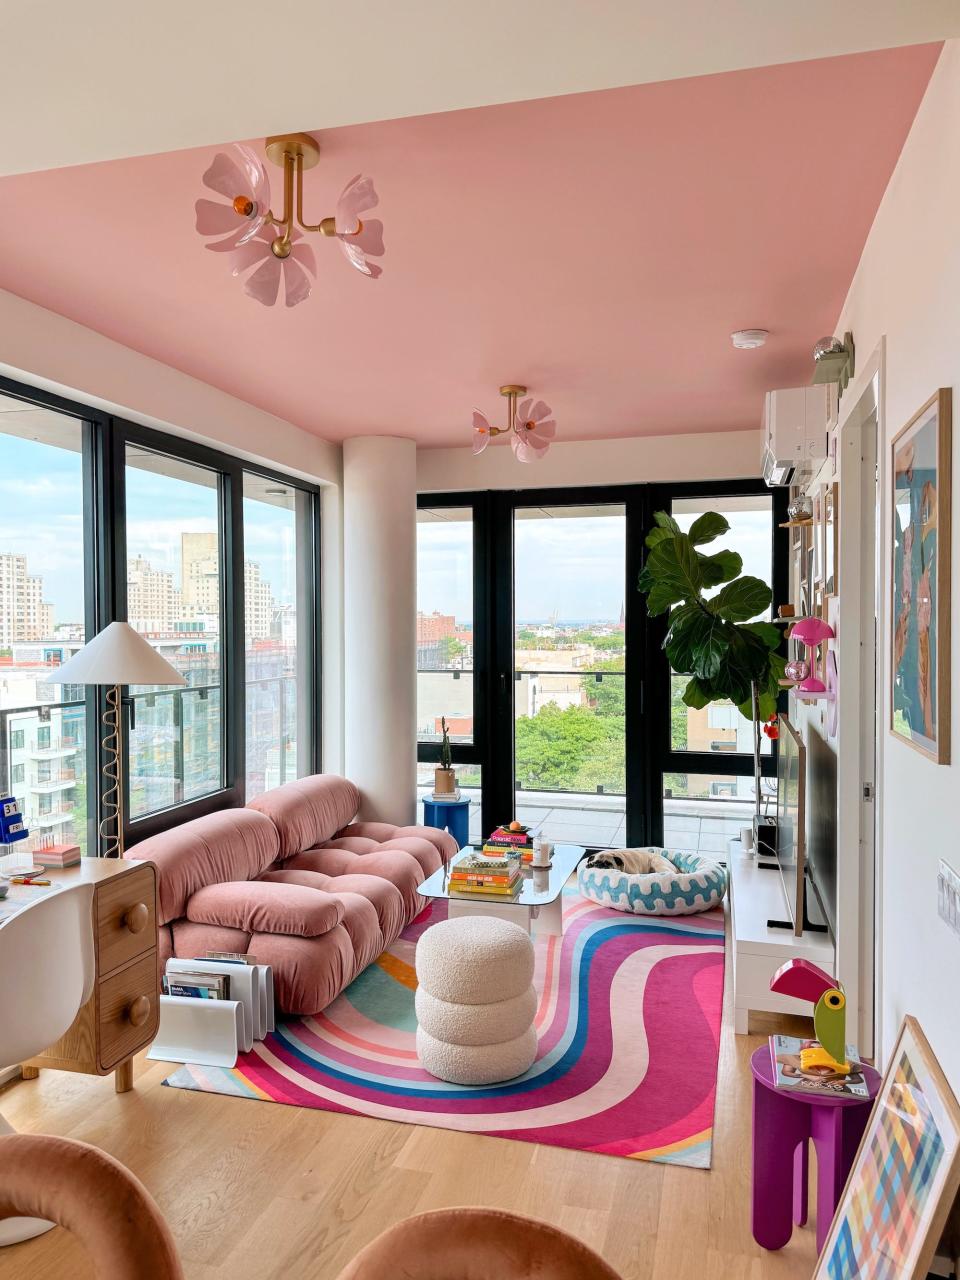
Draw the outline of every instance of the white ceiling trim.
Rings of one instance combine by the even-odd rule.
[[[162,4],[131,4],[129,0],[49,0],[44,5],[7,3],[0,28],[0,175],[176,150],[294,130],[309,130],[671,79],[933,41],[960,34],[960,6],[953,0],[809,0],[774,4],[767,0],[413,0],[356,0],[341,7],[290,0],[254,4],[246,0],[167,0]]]

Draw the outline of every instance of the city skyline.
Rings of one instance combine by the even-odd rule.
[[[57,623],[82,623],[84,616],[83,558],[84,554],[83,494],[80,424],[64,419],[62,443],[56,445],[6,434],[3,439],[4,467],[0,476],[0,553],[28,554],[33,572],[43,577],[47,601],[54,605]],[[217,518],[203,511],[198,517],[194,496],[182,491],[196,488],[209,498],[216,498],[216,491],[175,480],[166,485],[152,483],[173,478],[127,466],[128,519],[127,524],[128,560],[134,560],[148,546],[168,554],[171,542],[184,532],[199,532],[217,528]],[[244,558],[258,563],[264,578],[280,605],[296,605],[295,538],[290,513],[284,508],[244,498]]]

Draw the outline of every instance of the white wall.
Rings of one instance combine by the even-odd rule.
[[[0,291],[0,375],[121,415],[133,421],[223,449],[247,461],[259,463],[324,486],[322,501],[323,732],[325,768],[338,772],[343,762],[342,677],[342,572],[340,490],[342,475],[341,449],[296,426],[70,320],[5,291]]]
[[[890,439],[939,386],[953,387],[955,420],[960,418],[960,240],[956,210],[960,209],[960,40],[946,45],[875,220],[835,332],[853,331],[858,352],[866,356],[886,337],[885,409],[881,447],[882,524],[881,577],[887,620],[890,615],[891,512],[888,494]],[[880,961],[882,1048],[888,1054],[904,1013],[918,1017],[955,1089],[960,1093],[960,1015],[955,976],[960,966],[960,940],[937,916],[937,869],[940,856],[960,867],[960,752],[955,745],[953,765],[936,766],[889,734],[890,638],[884,626],[881,716],[882,760],[879,793],[882,827],[880,882],[882,921]],[[955,510],[953,530],[952,666],[956,672],[960,640],[960,522]],[[953,678],[952,739],[960,744],[960,684]],[[960,494],[960,430],[954,428],[953,498]]]
[[[0,374],[126,417],[131,420],[226,449],[244,459],[279,468],[314,482],[340,483],[340,449],[309,432],[64,317],[0,289]]]
[[[557,442],[542,460],[529,465],[517,463],[507,440],[491,443],[483,454],[474,457],[469,446],[449,449],[420,449],[417,453],[417,489],[422,492],[507,489],[759,477],[761,462],[761,435],[759,426],[762,404],[757,404],[757,428],[734,432],[705,433],[675,436],[639,436],[627,439]]]

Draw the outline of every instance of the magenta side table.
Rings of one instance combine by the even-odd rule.
[[[750,1062],[754,1079],[753,1110],[752,1227],[753,1239],[766,1250],[779,1250],[789,1242],[794,1224],[804,1226],[807,1220],[809,1141],[814,1142],[817,1158],[817,1251],[821,1252],[882,1079],[878,1073],[865,1064],[863,1070],[870,1093],[869,1101],[776,1091],[768,1044],[754,1051]]]

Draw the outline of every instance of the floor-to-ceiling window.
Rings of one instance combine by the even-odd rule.
[[[221,473],[135,445],[126,446],[126,558],[127,620],[186,678],[184,687],[131,688],[128,779],[131,815],[133,819],[221,790],[224,781],[221,648],[224,629],[221,548]]]
[[[314,592],[312,544],[313,499],[310,494],[292,484],[247,471],[243,477],[245,722],[246,792],[248,797],[311,772],[313,763],[312,744],[316,705],[309,673]]]
[[[82,419],[0,395],[0,720],[0,789],[17,800],[30,834],[30,847],[77,844],[88,851],[88,814],[85,688],[55,684],[56,668],[84,644],[87,612],[86,590],[89,551],[84,519],[84,424]]]
[[[470,831],[472,840],[481,837],[482,770],[479,753],[483,727],[476,724],[475,710],[474,628],[476,623],[474,545],[475,528],[473,506],[438,506],[417,509],[417,738],[420,746],[417,778],[418,800],[432,793],[438,750],[442,735],[442,720],[446,720],[451,746],[455,756],[461,795],[470,801]]]
[[[752,759],[752,726],[731,703],[713,703],[702,709],[691,709],[681,702],[687,677],[672,675],[669,724],[671,764],[662,774],[664,840],[672,848],[714,856],[726,854],[727,843],[749,821],[754,803],[754,781],[752,772],[731,773],[732,762],[741,768]],[[774,532],[773,499],[770,493],[718,495],[703,494],[675,497],[670,504],[671,513],[684,531],[705,511],[719,512],[728,522],[730,530],[715,543],[741,555],[744,572],[771,584],[774,566]],[[761,781],[762,805],[775,804],[775,778]],[[765,756],[771,755],[772,741],[762,734],[761,749]]]
[[[185,678],[186,686],[125,689],[124,729],[127,843],[209,810],[243,802],[247,796],[319,768],[319,491],[308,483],[247,465],[228,454],[0,379],[0,470],[6,495],[0,523],[0,787],[22,801],[31,831],[30,848],[76,840],[89,853],[96,852],[97,788],[86,783],[98,775],[97,742],[102,692],[54,685],[52,671],[112,619],[127,619]]]
[[[551,839],[614,845],[625,843],[626,803],[625,667],[626,513],[623,504],[517,506],[514,516],[514,764],[516,816]]]
[[[749,814],[753,793],[750,727],[733,706],[718,705],[694,712],[681,702],[686,678],[672,677],[662,648],[665,618],[649,619],[637,585],[645,535],[657,510],[671,511],[684,528],[706,509],[723,513],[731,528],[717,543],[741,554],[744,570],[772,584],[776,599],[785,600],[783,537],[776,528],[785,493],[749,481],[421,496],[418,515],[418,747],[420,795],[428,789],[437,755],[439,714],[448,716],[460,782],[483,776],[482,804],[472,812],[471,839],[515,816],[550,838],[599,847],[666,841],[671,847],[720,853]],[[766,738],[764,775],[775,767]]]

